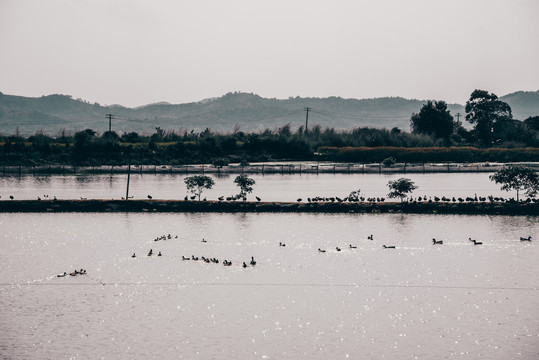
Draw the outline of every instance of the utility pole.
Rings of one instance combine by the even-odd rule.
[[[306,119],[305,132],[307,132],[308,128],[308,121],[309,111],[311,111],[311,108],[309,107],[304,107],[304,111],[306,111]]]
[[[129,153],[128,164],[128,175],[127,180],[126,195],[125,200],[127,201],[129,198],[129,192],[130,176],[131,160],[131,156]]]
[[[456,114],[457,120],[457,125],[460,125],[460,121],[459,120],[462,115],[459,113]]]
[[[114,115],[112,114],[106,114],[105,117],[109,119],[109,134],[111,131],[111,121],[114,117]]]

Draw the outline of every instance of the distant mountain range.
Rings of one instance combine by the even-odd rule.
[[[149,134],[154,133],[156,127],[166,130],[187,130],[202,131],[207,128],[213,131],[232,132],[237,125],[241,131],[250,132],[278,128],[290,123],[294,130],[305,124],[306,114],[305,108],[310,108],[308,126],[318,125],[340,129],[350,129],[355,127],[398,128],[408,131],[410,115],[418,111],[427,100],[411,100],[398,97],[391,97],[368,99],[344,99],[339,97],[311,98],[267,99],[254,94],[244,93],[229,93],[221,97],[183,104],[157,103],[130,109],[119,105],[103,106],[65,95],[51,95],[34,98],[8,95],[0,93],[0,133],[7,135],[16,133],[17,129],[21,135],[30,135],[42,130],[47,134],[54,136],[64,129],[70,133],[90,128],[102,133],[108,130],[108,121],[105,114],[113,114],[112,130],[123,133],[132,131]],[[531,92],[520,91],[500,97],[510,105],[515,119],[523,120],[530,116],[539,115],[539,91]],[[460,120],[466,126],[464,106],[459,104],[447,104],[452,115],[461,114]]]

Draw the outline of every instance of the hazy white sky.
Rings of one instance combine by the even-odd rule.
[[[501,96],[517,90],[539,91],[539,0],[529,0],[204,0],[0,0],[0,91],[8,95],[37,96],[59,93],[106,105],[119,104],[132,107],[160,101],[183,103],[219,96],[231,91],[251,92],[271,98],[340,96],[346,98],[366,98],[390,96],[464,103],[475,88],[485,89]]]

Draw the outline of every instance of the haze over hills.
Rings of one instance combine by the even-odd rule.
[[[91,128],[101,133],[108,130],[108,121],[104,114],[114,114],[111,129],[120,133],[132,131],[149,134],[155,132],[156,127],[166,130],[187,130],[202,131],[207,128],[222,132],[232,132],[237,124],[242,131],[250,132],[278,128],[290,123],[294,130],[305,124],[305,107],[311,108],[309,115],[309,127],[318,124],[325,128],[347,129],[366,126],[389,129],[395,127],[408,131],[410,115],[418,111],[427,100],[411,100],[398,97],[391,97],[368,99],[344,99],[339,97],[319,98],[266,99],[254,94],[242,93],[230,93],[218,98],[207,99],[194,103],[179,104],[159,103],[132,108],[115,105],[105,106],[91,103],[65,95],[50,95],[36,98],[8,95],[0,93],[0,132],[6,135],[13,134],[18,130],[20,134],[28,136],[42,130],[47,134],[54,136],[64,129],[69,132],[73,132]],[[531,92],[520,91],[500,97],[510,105],[515,119],[523,120],[530,116],[539,115],[539,91]],[[466,126],[464,106],[459,104],[448,104],[448,108],[453,116],[460,112],[460,120]]]

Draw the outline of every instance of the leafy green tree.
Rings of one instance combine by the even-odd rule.
[[[477,137],[484,145],[488,146],[492,145],[494,138],[493,133],[494,129],[494,125],[498,122],[512,119],[512,114],[510,106],[506,103],[498,99],[496,95],[483,90],[479,90],[475,89],[472,93],[469,100],[466,103],[465,109],[466,113],[466,120],[472,124],[475,124],[474,129]]]
[[[141,138],[139,134],[135,132],[130,132],[122,135],[122,138],[121,136],[122,141],[129,143],[136,143],[141,141]]]
[[[104,132],[101,138],[109,142],[117,142],[119,139],[119,135],[114,131],[108,131]]]
[[[240,192],[239,196],[244,198],[247,194],[252,192],[253,190],[253,185],[255,184],[255,180],[246,176],[247,175],[240,175],[235,178],[234,182],[239,188],[240,186]]]
[[[539,115],[537,116],[531,116],[524,120],[524,124],[530,129],[532,130],[539,131]]]
[[[214,180],[211,177],[203,175],[194,175],[196,176],[185,177],[184,181],[188,190],[197,196],[199,201],[202,193],[205,189],[211,189],[215,184]]]
[[[414,183],[414,182],[407,178],[400,178],[396,180],[390,180],[387,185],[390,191],[387,196],[390,198],[394,198],[399,197],[402,203],[405,196],[409,193],[418,188]]]
[[[517,194],[517,201],[519,201],[519,191],[525,191],[525,194],[529,197],[535,197],[535,196],[539,190],[539,176],[533,169],[522,167],[509,167],[498,171],[492,175],[489,176],[490,180],[498,184],[502,184],[501,189],[507,191],[516,190]]]
[[[447,108],[447,104],[443,101],[428,101],[427,104],[424,104],[419,113],[412,114],[410,122],[412,133],[419,134],[426,134],[431,135],[437,138],[442,138],[448,141],[454,131],[455,123],[452,116]]]

